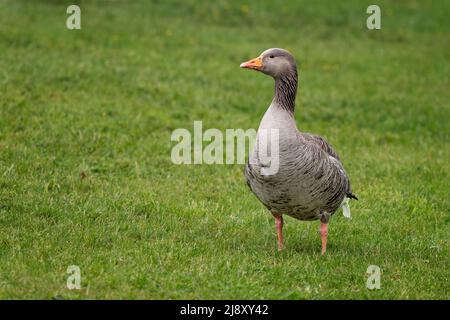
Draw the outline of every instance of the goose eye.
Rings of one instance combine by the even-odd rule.
[[[272,55],[269,57],[272,59],[275,57]]]

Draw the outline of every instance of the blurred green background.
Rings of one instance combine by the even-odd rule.
[[[382,30],[366,29],[367,8],[373,1],[160,1],[24,1],[0,0],[0,298],[91,298],[325,299],[349,298],[370,299],[449,299],[449,140],[450,1],[376,1],[381,8]],[[289,49],[298,60],[300,77],[296,116],[299,129],[324,136],[339,152],[360,201],[352,203],[353,220],[344,220],[340,212],[330,222],[328,255],[321,257],[317,222],[305,223],[286,218],[286,249],[278,254],[273,218],[249,191],[242,176],[243,165],[173,165],[170,158],[172,130],[180,127],[192,130],[193,120],[203,120],[203,128],[256,128],[273,95],[272,79],[239,68],[239,64],[272,46]],[[66,7],[77,2],[81,8],[81,30],[66,29]],[[380,291],[366,289],[367,266],[378,265],[382,270]],[[67,290],[67,266],[78,265],[81,270],[81,290]]]

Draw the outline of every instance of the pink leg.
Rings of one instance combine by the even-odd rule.
[[[320,233],[322,241],[322,255],[324,255],[326,251],[327,239],[328,231],[327,224],[325,223],[321,223],[320,229]]]
[[[275,216],[275,223],[277,231],[278,243],[278,249],[280,252],[283,248],[283,236],[282,232],[283,224],[283,218],[280,214],[280,216]]]

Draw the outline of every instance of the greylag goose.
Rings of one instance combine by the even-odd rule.
[[[248,186],[256,196],[268,209],[274,217],[277,233],[279,250],[283,249],[283,214],[304,221],[321,220],[320,231],[322,243],[322,256],[326,251],[329,218],[342,206],[345,217],[350,218],[350,211],[348,203],[350,198],[357,199],[352,193],[349,180],[338,155],[327,141],[319,136],[307,133],[301,133],[297,128],[294,116],[295,102],[298,80],[296,63],[292,55],[284,49],[274,48],[265,51],[258,57],[241,64],[240,67],[256,70],[273,77],[275,81],[275,87],[273,99],[263,117],[259,126],[253,151],[250,155],[244,171]],[[262,158],[264,154],[270,155],[270,164]],[[275,160],[277,163],[274,170],[267,170]]]

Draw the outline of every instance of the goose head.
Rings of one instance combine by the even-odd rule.
[[[244,68],[251,69],[262,72],[273,77],[274,79],[278,79],[284,76],[289,76],[296,73],[297,69],[295,60],[291,53],[286,50],[278,48],[271,48],[263,52],[257,57],[248,61],[242,63],[239,67]]]

